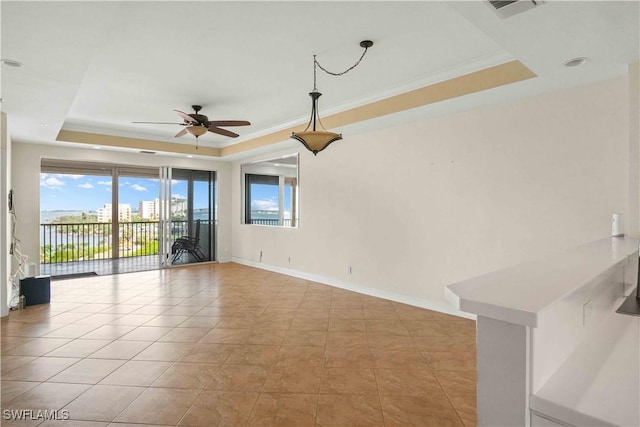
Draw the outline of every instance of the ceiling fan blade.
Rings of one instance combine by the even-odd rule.
[[[220,121],[210,121],[209,123],[214,126],[247,126],[251,124],[249,121],[233,120],[224,120]]]
[[[177,138],[182,136],[188,133],[186,128],[184,129],[183,129],[174,136],[175,137]]]
[[[198,121],[193,118],[186,113],[183,112],[178,110],[174,110],[179,116],[183,118],[186,122],[191,123],[198,124]]]
[[[219,134],[225,136],[232,137],[234,138],[239,136],[239,135],[233,132],[229,131],[225,129],[219,128],[213,125],[212,125],[208,127],[208,130],[213,133]]]
[[[180,125],[184,125],[184,123],[178,123],[160,122],[151,122],[139,121],[135,121],[131,123],[138,124],[163,124]]]

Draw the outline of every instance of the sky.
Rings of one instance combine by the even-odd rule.
[[[252,184],[251,191],[251,210],[268,211],[278,211],[279,190],[277,185],[259,184]],[[284,202],[285,212],[287,215],[290,211],[289,207],[291,202],[290,187],[285,186]]]
[[[111,176],[101,176],[60,174],[40,173],[40,198],[42,211],[63,210],[76,211],[95,211],[111,201],[112,183]],[[136,211],[140,201],[149,201],[159,197],[159,180],[149,178],[121,177],[119,181],[119,202],[130,205],[132,210]],[[252,191],[252,210],[278,210],[278,187],[271,185],[254,185]],[[194,208],[199,209],[208,207],[207,192],[207,185],[203,182],[197,182],[194,189],[195,195]],[[187,190],[187,180],[172,180],[172,196],[186,198]],[[285,187],[285,210],[289,212],[290,196],[289,187]]]
[[[111,201],[112,183],[111,176],[100,176],[40,173],[40,188],[41,210],[76,210],[95,211]],[[130,204],[132,210],[137,210],[140,201],[153,200],[159,197],[159,180],[147,178],[121,177],[119,184],[119,203]],[[187,182],[174,180],[172,184],[172,196],[186,197],[187,191]]]

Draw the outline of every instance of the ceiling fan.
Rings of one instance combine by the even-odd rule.
[[[239,136],[238,134],[222,128],[220,126],[226,127],[233,126],[245,126],[250,125],[250,121],[234,120],[228,120],[210,121],[206,115],[199,114],[199,111],[203,108],[199,105],[192,105],[194,113],[188,114],[179,110],[173,110],[185,121],[182,123],[153,122],[147,122],[137,121],[131,123],[140,124],[168,124],[184,126],[186,127],[175,135],[176,138],[183,136],[188,133],[196,136],[196,149],[198,146],[198,137],[203,135],[208,132],[230,137],[235,138]]]

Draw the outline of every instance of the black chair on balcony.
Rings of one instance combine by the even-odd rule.
[[[200,220],[197,220],[195,224],[195,232],[193,237],[189,236],[183,236],[176,239],[172,246],[172,264],[185,253],[192,255],[197,262],[203,262],[205,257],[201,250],[199,245],[200,239]]]

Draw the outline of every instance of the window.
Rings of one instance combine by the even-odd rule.
[[[298,181],[297,155],[242,165],[243,187],[243,223],[270,226],[297,227],[298,223],[297,195]]]

